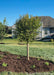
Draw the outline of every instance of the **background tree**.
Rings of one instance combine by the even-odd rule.
[[[11,27],[9,28],[8,26],[7,34],[12,34],[12,28]]]
[[[18,38],[18,39],[22,41],[22,40],[27,42],[27,58],[29,61],[29,42],[33,40],[35,36],[36,38],[37,34],[37,30],[41,25],[40,18],[36,17],[29,16],[28,14],[24,16],[20,16],[19,20],[16,21],[16,30]]]
[[[0,40],[4,40],[3,39],[5,35],[5,30],[6,32],[5,28],[5,24],[6,20],[4,18],[3,22],[4,23],[0,22]]]
[[[12,32],[12,31],[11,27],[7,26],[8,24],[6,20],[6,16],[3,21],[3,25],[5,26],[5,33],[7,34],[11,34]]]

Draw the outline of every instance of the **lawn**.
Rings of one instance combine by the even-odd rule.
[[[54,42],[33,42],[33,43],[30,43],[30,47],[29,48],[30,49],[30,57],[39,57],[39,58],[47,59],[47,60],[50,60],[54,62]],[[1,51],[7,51],[13,54],[22,55],[22,56],[26,56],[27,55],[26,45],[25,42],[21,42],[24,43],[25,45],[19,45],[18,42],[16,39],[13,39],[13,40],[12,39],[7,39],[6,41],[5,39],[3,40],[4,43],[7,43],[2,45],[0,44],[0,49]],[[51,72],[51,73],[44,73],[44,74],[41,73],[38,73],[38,74],[32,74],[32,75],[51,75],[51,74],[53,75],[54,72]],[[9,74],[9,75],[15,75],[15,74]],[[18,75],[24,75],[24,74],[18,74]],[[25,75],[28,75],[28,74],[25,74]],[[6,73],[8,73],[6,72]],[[6,74],[5,74],[6,75]],[[17,75],[17,74],[16,74]]]

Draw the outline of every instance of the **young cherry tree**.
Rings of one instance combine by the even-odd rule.
[[[16,21],[16,29],[17,35],[19,40],[22,40],[27,42],[27,58],[29,61],[29,42],[33,40],[35,36],[36,38],[37,34],[37,31],[38,29],[41,25],[40,18],[36,17],[29,17],[28,13],[27,15],[23,16],[20,16],[19,20]]]

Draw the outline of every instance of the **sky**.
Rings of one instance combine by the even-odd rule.
[[[53,18],[54,18],[54,0],[0,0],[0,21],[2,22],[6,16],[7,24],[7,25],[11,26],[15,24],[16,21],[19,17],[19,15],[23,15],[27,14],[35,16],[49,16]]]

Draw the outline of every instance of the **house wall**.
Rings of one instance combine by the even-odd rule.
[[[12,27],[12,38],[16,37],[15,36],[14,32],[16,28],[14,24]]]
[[[53,28],[45,27],[41,26],[39,29],[40,32],[39,33],[37,36],[37,40],[39,37],[39,39],[46,38],[51,38],[51,34],[52,36],[54,33],[54,28],[52,27]]]
[[[41,39],[42,37],[42,26],[38,29],[37,33],[38,31],[38,36],[37,34],[36,39]]]
[[[51,28],[50,29],[50,33],[52,33],[53,35],[54,31],[54,27],[53,27]]]
[[[43,28],[42,25],[39,29],[39,35],[38,33],[37,38],[41,39],[45,37],[50,37],[50,29],[48,28]]]
[[[42,38],[46,37],[50,37],[50,28],[42,28]]]

